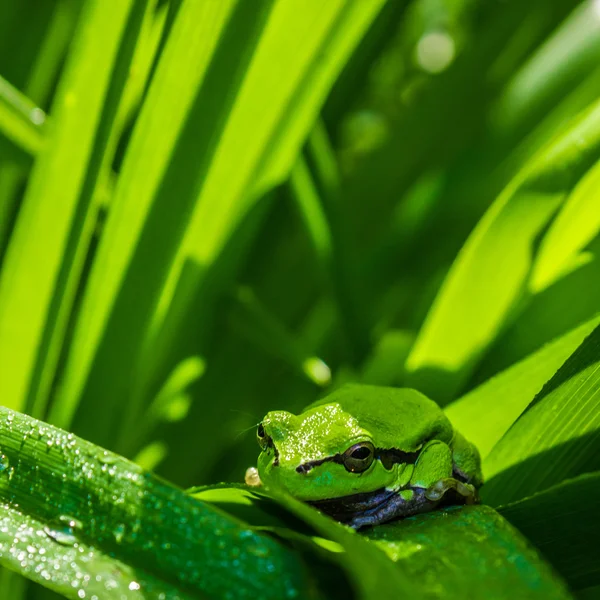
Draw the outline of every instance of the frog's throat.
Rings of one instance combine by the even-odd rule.
[[[411,452],[406,452],[396,449],[378,449],[375,450],[375,459],[380,461],[386,470],[390,470],[394,464],[402,463],[405,464],[415,464],[419,455],[419,451]],[[308,461],[298,466],[295,470],[299,473],[306,474],[312,469],[327,462],[333,462],[337,464],[343,464],[343,456],[340,452],[332,456],[320,459]]]
[[[364,492],[346,496],[305,502],[338,521],[349,524],[355,528],[382,523],[394,519],[432,510],[439,506],[470,503],[468,499],[451,488],[439,498],[433,499],[428,498],[426,489],[416,486],[408,486],[402,489],[408,489],[413,492],[410,498],[404,499],[397,488],[383,488],[370,492]]]

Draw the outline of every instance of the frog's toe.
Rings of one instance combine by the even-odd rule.
[[[477,490],[472,484],[465,483],[453,478],[444,478],[431,485],[425,492],[425,497],[431,501],[439,501],[444,497],[446,493],[452,490],[462,497],[466,504],[476,504],[479,500]]]

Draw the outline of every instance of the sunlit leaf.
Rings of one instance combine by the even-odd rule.
[[[310,584],[299,558],[269,537],[254,532],[240,522],[201,502],[123,458],[49,425],[5,408],[0,408],[0,424],[3,434],[0,481],[0,497],[5,504],[0,520],[6,528],[0,537],[0,561],[22,573],[65,593],[65,577],[73,570],[77,573],[74,586],[78,590],[104,582],[109,591],[113,583],[124,595],[139,588],[135,584],[148,583],[151,598],[159,598],[161,591],[180,594],[182,598],[195,597],[199,593],[222,598],[233,593],[239,598],[296,596],[311,597]],[[36,550],[27,550],[18,567],[12,555],[30,541]],[[44,547],[46,562],[34,555]],[[15,540],[11,543],[6,536],[15,532]],[[54,564],[67,569],[54,572]],[[122,595],[105,596],[121,600]],[[101,581],[90,582],[99,574]],[[134,594],[126,598],[147,597]],[[67,566],[69,558],[76,562]]]
[[[446,407],[446,414],[456,428],[470,441],[475,444],[484,458],[529,405],[535,395],[600,322],[598,317],[560,337],[487,381]]]
[[[4,79],[0,77],[0,133],[29,155],[35,156],[41,148],[44,140],[44,135],[46,115],[42,109],[12,86]]]
[[[583,342],[533,400],[527,409],[497,444],[484,462],[484,470],[489,478],[482,491],[482,496],[486,502],[496,505],[514,501],[550,487],[565,479],[600,469],[600,328],[596,328]]]
[[[481,354],[499,332],[524,290],[532,263],[536,239],[576,182],[597,159],[600,149],[600,105],[596,104],[538,154],[505,189],[479,223],[455,261],[429,313],[406,363],[407,370],[412,373],[409,383],[435,398],[447,401],[456,393],[474,367]]]
[[[577,185],[542,240],[537,258],[534,266],[529,285],[531,290],[535,292],[545,288],[566,273],[575,268],[584,261],[592,260],[589,256],[585,256],[582,252],[587,245],[597,234],[600,229],[600,194],[598,190],[600,183],[600,161],[590,169]]]
[[[87,244],[81,239],[91,235],[89,224],[85,231],[87,211],[92,195],[95,171],[101,161],[100,150],[110,127],[111,109],[116,109],[122,82],[117,78],[111,90],[112,67],[120,61],[127,61],[127,53],[117,56],[128,21],[143,13],[144,3],[126,1],[118,3],[118,9],[103,3],[87,2],[78,35],[74,43],[77,50],[71,54],[52,114],[54,126],[36,163],[2,269],[0,285],[0,361],[8,376],[1,377],[0,389],[4,401],[17,409],[37,395],[39,385],[47,392],[53,370],[43,372],[47,360],[54,366],[58,358],[59,345],[65,326],[65,312],[72,301],[76,286],[72,280],[83,260]],[[109,100],[114,106],[104,106],[107,122],[102,122],[103,104],[110,90]],[[62,297],[70,279],[70,295]],[[135,37],[135,28],[128,33]]]

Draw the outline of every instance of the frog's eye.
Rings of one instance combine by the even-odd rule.
[[[363,472],[369,468],[373,461],[375,456],[375,448],[371,442],[361,442],[352,446],[343,453],[342,457],[342,461],[347,471],[355,473]]]

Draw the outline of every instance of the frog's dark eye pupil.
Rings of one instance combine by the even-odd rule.
[[[352,446],[342,454],[342,461],[347,471],[354,473],[359,473],[367,470],[371,465],[375,457],[375,448],[371,442],[361,442]]]
[[[353,451],[351,455],[353,459],[363,460],[367,458],[368,458],[371,453],[370,449],[364,446],[361,446]]]

